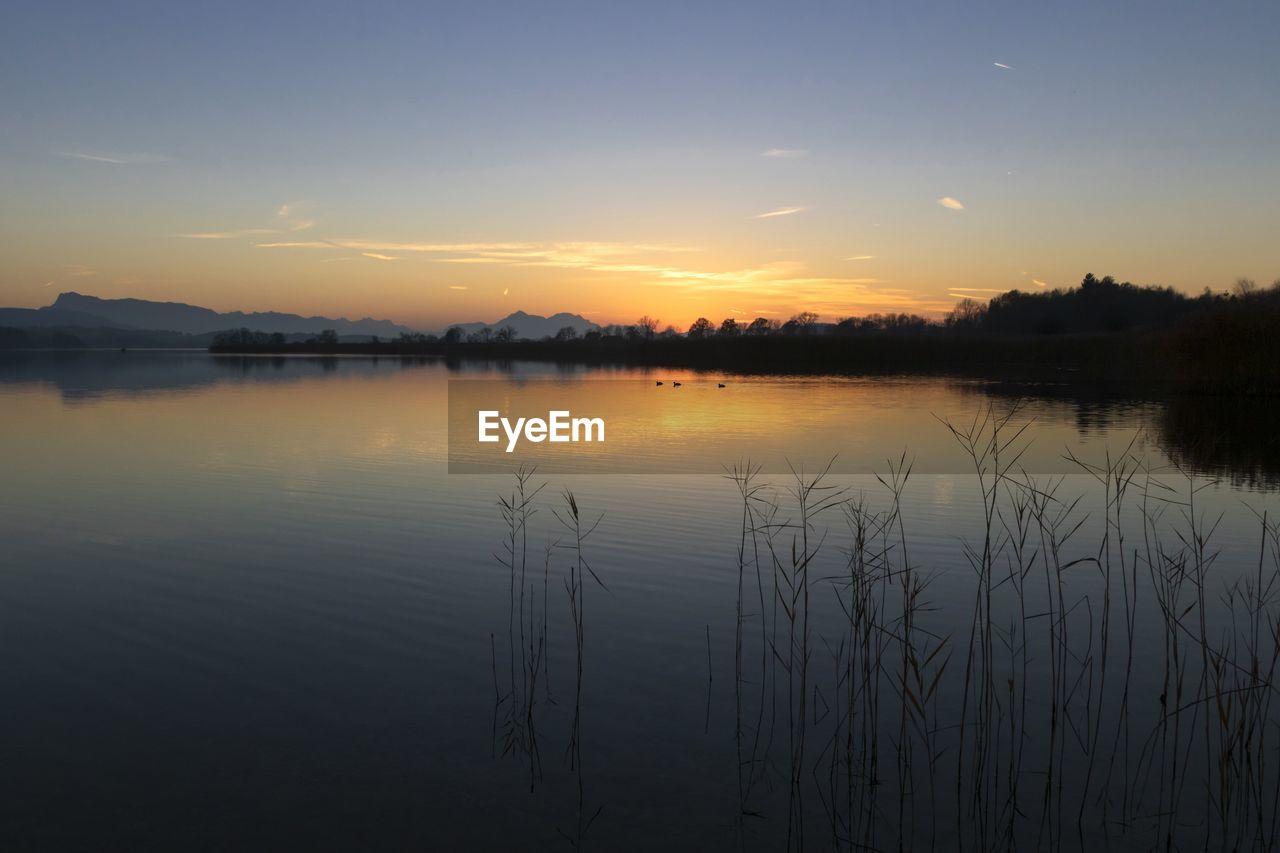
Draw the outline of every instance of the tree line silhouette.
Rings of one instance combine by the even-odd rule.
[[[962,300],[940,320],[913,313],[881,313],[844,317],[833,323],[823,323],[814,312],[800,312],[785,320],[761,316],[751,319],[728,317],[717,323],[705,317],[695,318],[683,332],[670,325],[659,331],[660,321],[645,315],[632,324],[612,324],[583,333],[568,325],[544,340],[592,342],[610,338],[645,340],[683,338],[695,340],[743,337],[846,335],[881,332],[902,333],[975,332],[1028,335],[1105,334],[1168,328],[1187,318],[1241,304],[1257,307],[1280,301],[1280,278],[1267,290],[1248,279],[1238,279],[1230,293],[1215,293],[1208,289],[1192,297],[1166,286],[1138,285],[1088,273],[1078,287],[1029,292],[1013,289],[983,303],[970,297]],[[516,340],[516,330],[510,326],[466,332],[462,327],[452,327],[439,339],[446,343],[506,343]],[[403,334],[401,340],[418,344],[436,340],[432,335]]]
[[[218,335],[213,351],[270,352],[284,351],[412,354],[544,360],[593,364],[637,364],[698,367],[745,372],[870,372],[923,371],[966,372],[1003,377],[1044,375],[1152,381],[1169,379],[1196,390],[1280,394],[1280,280],[1266,289],[1240,278],[1230,292],[1189,296],[1169,287],[1139,285],[1087,274],[1078,287],[1029,292],[1011,290],[985,302],[963,299],[945,316],[936,320],[909,313],[879,313],[824,322],[813,312],[800,312],[787,319],[729,317],[718,323],[698,316],[683,332],[646,314],[630,325],[615,324],[583,331],[569,325],[540,341],[522,340],[511,326],[473,330],[454,325],[441,336],[407,332],[394,339],[357,342],[341,341],[331,329],[301,343],[243,329]]]

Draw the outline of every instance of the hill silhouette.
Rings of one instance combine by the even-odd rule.
[[[356,320],[318,316],[306,317],[295,314],[276,312],[218,312],[199,306],[175,302],[159,302],[134,298],[108,299],[65,291],[49,306],[36,310],[36,314],[48,313],[56,322],[41,322],[36,325],[126,327],[136,329],[172,331],[198,335],[235,328],[248,328],[255,331],[312,334],[327,328],[336,330],[340,335],[395,335],[413,330],[390,321],[367,318]]]
[[[487,328],[495,332],[508,328],[514,330],[512,337],[519,339],[538,340],[555,335],[566,327],[573,328],[579,336],[601,327],[580,315],[564,312],[554,314],[548,317],[528,313],[518,310],[493,323],[482,322],[455,324],[449,327],[461,329],[464,334],[471,335],[482,331]]]

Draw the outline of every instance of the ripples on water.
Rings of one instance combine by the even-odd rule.
[[[555,550],[546,577],[545,643],[533,689],[509,674],[542,642],[543,587],[533,582],[522,619],[511,618],[511,572],[497,561],[506,534],[496,495],[512,491],[511,475],[448,475],[445,401],[447,378],[680,379],[695,394],[723,377],[670,372],[564,370],[544,365],[448,365],[429,360],[214,358],[202,353],[21,354],[0,360],[0,540],[0,671],[6,703],[4,826],[16,847],[568,847],[571,839],[606,849],[691,849],[893,846],[901,833],[916,847],[1075,846],[1104,839],[1137,847],[1273,840],[1276,790],[1277,759],[1249,786],[1224,756],[1245,713],[1269,724],[1236,745],[1276,756],[1275,710],[1244,701],[1269,689],[1240,690],[1225,709],[1203,685],[1198,598],[1181,589],[1184,711],[1161,705],[1168,636],[1158,607],[1148,557],[1135,489],[1112,533],[1108,673],[1101,679],[1104,576],[1095,562],[1064,569],[1065,598],[1054,599],[1041,566],[1027,574],[1025,627],[1007,580],[993,591],[989,639],[979,632],[967,700],[964,680],[978,577],[962,542],[982,551],[983,494],[935,412],[959,419],[1020,398],[1042,468],[1060,464],[1064,447],[1096,465],[1136,441],[1150,465],[1177,464],[1197,477],[1196,518],[1215,525],[1206,575],[1205,633],[1233,667],[1249,644],[1230,646],[1223,592],[1235,578],[1257,579],[1263,526],[1253,511],[1275,518],[1278,460],[1268,406],[1248,401],[1165,400],[1054,388],[1016,388],[924,378],[805,381],[800,409],[795,382],[731,376],[727,390],[779,414],[784,431],[759,429],[745,440],[766,455],[792,442],[810,472],[835,450],[855,460],[954,454],[958,462],[917,468],[900,496],[909,567],[928,583],[915,626],[919,649],[948,636],[945,650],[923,667],[927,679],[951,655],[919,726],[908,715],[908,749],[897,750],[902,722],[900,596],[887,584],[876,630],[885,638],[873,728],[865,691],[848,698],[851,639],[841,603],[852,537],[839,509],[817,518],[812,533],[829,535],[808,567],[811,598],[801,783],[792,785],[798,678],[785,617],[776,623],[776,565],[746,561],[740,656],[737,628],[742,507],[734,483],[713,474],[550,475],[529,522],[529,579],[539,580],[547,541],[562,539],[563,488],[600,524],[584,546],[607,591],[586,583],[579,764],[564,760],[574,710],[576,645],[564,589],[568,552]],[[1085,495],[1074,514],[1084,525],[1062,549],[1061,566],[1101,554],[1103,490],[1080,472],[1058,485],[1059,495]],[[889,492],[869,473],[843,473],[831,481],[879,512],[890,509]],[[1120,554],[1138,590],[1128,699],[1122,694],[1129,647]],[[1176,561],[1182,508],[1166,501],[1160,538]],[[848,734],[880,733],[875,780]],[[780,518],[795,520],[786,475],[767,475]],[[749,431],[763,424],[729,402],[721,426]],[[715,452],[715,421],[685,453],[704,461]],[[774,528],[776,552],[790,566],[792,528]],[[1049,808],[1044,807],[1050,744],[1059,750]],[[1157,477],[1188,495],[1188,479],[1164,466]],[[1253,646],[1266,652],[1272,624],[1260,618]],[[896,581],[904,564],[897,546],[884,558]],[[511,718],[534,695],[533,726]],[[1008,700],[1007,675],[1034,686]],[[1008,576],[1006,548],[992,574]],[[1008,779],[1020,779],[1014,814]],[[960,757],[960,716],[970,736]],[[1265,552],[1263,587],[1275,564]]]

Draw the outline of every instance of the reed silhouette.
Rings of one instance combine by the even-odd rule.
[[[1034,477],[1021,468],[1029,425],[1017,404],[987,406],[968,423],[942,425],[971,463],[980,514],[971,533],[957,544],[970,572],[947,578],[943,597],[927,550],[914,544],[905,498],[915,483],[908,453],[889,461],[871,491],[852,491],[828,473],[795,471],[777,485],[746,460],[725,472],[740,500],[734,557],[733,745],[739,846],[774,837],[789,849],[1057,850],[1097,843],[1147,849],[1274,849],[1280,800],[1280,716],[1274,703],[1280,652],[1280,522],[1257,513],[1257,551],[1250,566],[1226,565],[1213,537],[1221,519],[1203,513],[1199,497],[1210,483],[1176,469],[1152,470],[1131,446],[1097,461],[1069,457],[1088,493],[1068,494],[1068,476]],[[587,586],[601,586],[583,546],[600,521],[586,522],[572,492],[554,510],[561,532],[555,551],[569,554],[563,580],[569,605],[566,625],[575,649],[574,704],[566,757],[576,781],[575,826],[563,835],[579,847],[604,806],[589,807],[582,763]],[[527,696],[530,676],[550,681],[541,657],[549,621],[517,615],[537,611],[520,598],[523,543],[537,490],[520,471],[512,495],[501,502],[508,529],[503,564],[513,572],[508,628],[528,652],[510,669],[511,695]],[[715,737],[712,621],[705,623],[707,694],[702,724]],[[543,590],[555,561],[544,562]],[[533,743],[525,734],[503,743]]]

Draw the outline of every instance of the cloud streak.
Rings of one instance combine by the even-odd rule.
[[[273,229],[258,228],[254,229],[244,229],[228,231],[183,233],[174,236],[187,239],[208,240],[228,240],[275,234],[279,234],[279,230]]]
[[[945,196],[938,199],[937,203],[942,206],[951,210],[962,211],[966,209],[964,204],[955,198],[949,196]]]
[[[41,286],[46,288],[51,287],[69,279],[96,276],[98,272],[83,264],[67,264],[61,265],[66,272],[62,276],[45,282]]]
[[[433,262],[453,264],[488,264],[519,268],[550,269],[620,277],[631,285],[679,289],[689,296],[740,293],[744,300],[775,300],[776,306],[789,310],[806,309],[833,316],[880,311],[946,311],[952,303],[922,300],[916,291],[892,287],[890,282],[882,278],[826,276],[812,273],[802,260],[779,261],[738,269],[705,269],[681,260],[700,250],[686,246],[639,243],[583,242],[544,243],[522,242],[466,243],[437,243],[338,238],[329,240],[258,243],[257,248],[280,250],[305,250],[357,251],[363,254],[421,255]],[[449,285],[450,290],[466,290],[464,285]]]
[[[306,202],[286,202],[277,208],[275,214],[276,224],[272,227],[243,228],[220,231],[182,233],[174,236],[189,239],[214,240],[228,240],[271,235],[282,235],[307,230],[316,224],[314,220],[298,218],[299,210],[306,206]],[[268,244],[277,247],[300,247],[310,244],[298,243]],[[328,244],[316,241],[319,246],[332,247]]]
[[[761,156],[769,158],[782,159],[799,159],[807,157],[809,153],[808,149],[786,148],[771,148],[761,152]]]
[[[755,215],[759,219],[766,219],[793,215],[799,213],[803,212],[808,209],[804,207],[791,207],[787,208],[782,208]]]
[[[78,151],[53,151],[53,155],[61,158],[89,162],[113,165],[133,165],[150,164],[170,162],[172,158],[162,155],[144,152],[126,153],[109,153]]]

